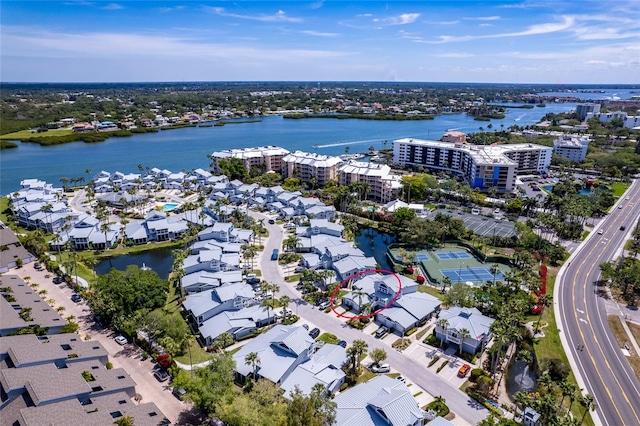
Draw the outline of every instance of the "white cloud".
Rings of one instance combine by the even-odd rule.
[[[418,13],[407,13],[396,16],[390,17],[385,18],[381,20],[384,24],[389,25],[402,25],[414,23],[421,15]],[[374,22],[378,22],[380,20],[374,19]]]
[[[321,37],[335,37],[340,35],[337,33],[320,32],[311,30],[305,30],[307,31],[302,31],[302,33],[309,35]]]
[[[489,21],[494,21],[499,20],[502,18],[499,16],[488,16],[484,17],[466,17],[462,19],[466,20],[470,20]]]
[[[487,23],[483,23],[478,26],[483,27],[491,27],[495,26],[495,25]]]
[[[107,5],[101,8],[101,9],[108,10],[119,10],[125,8],[121,5],[116,3],[111,3]]]
[[[177,5],[179,6],[171,7],[162,7],[158,9],[161,12],[166,13],[178,10],[182,10],[186,8],[186,7],[182,5]]]
[[[264,22],[283,22],[298,23],[304,21],[300,18],[290,17],[285,14],[287,13],[281,10],[272,15],[244,15],[232,13],[227,12],[224,8],[218,7],[203,6],[204,9],[210,12],[217,14],[221,16]]]
[[[358,53],[331,50],[309,49],[284,49],[247,46],[239,44],[209,42],[196,38],[126,33],[102,33],[98,32],[80,33],[68,33],[56,32],[30,27],[10,27],[2,26],[3,56],[57,58],[97,58],[107,55],[118,59],[148,55],[167,58],[188,57],[192,58],[213,57],[240,60],[290,61],[295,62],[300,60],[318,58],[330,58],[350,56]]]
[[[439,41],[431,41],[427,43],[436,44],[467,41],[482,39],[502,38],[509,37],[519,37],[524,36],[546,34],[570,29],[575,23],[575,18],[571,16],[564,16],[562,22],[552,23],[546,23],[533,25],[522,31],[514,32],[472,36],[471,35],[459,36],[442,35],[437,37]]]

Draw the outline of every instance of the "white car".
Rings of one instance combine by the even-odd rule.
[[[390,372],[390,365],[388,364],[383,364],[375,365],[377,364],[373,364],[370,366],[370,370],[375,373],[386,373]]]
[[[603,234],[603,229],[600,229],[596,232],[601,235]]]
[[[127,344],[128,342],[127,340],[124,336],[120,335],[119,335],[114,338],[114,339],[118,344],[123,345]]]

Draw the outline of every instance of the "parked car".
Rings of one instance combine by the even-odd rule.
[[[324,301],[326,302],[323,302],[317,307],[321,310],[323,310],[331,306],[330,302],[328,301]]]
[[[390,365],[388,364],[373,364],[370,366],[370,370],[375,373],[386,373],[390,372]]]
[[[53,283],[56,284],[61,284],[63,281],[62,277],[58,276],[55,276],[53,279]]]
[[[275,220],[273,219],[269,219],[268,222],[270,224],[275,224]]]
[[[314,339],[318,337],[320,335],[320,331],[319,328],[316,327],[309,332],[309,336],[310,336]]]
[[[347,344],[348,343],[344,340],[340,340],[337,344],[337,345],[342,347],[345,348],[346,348]]]
[[[301,272],[305,270],[306,268],[302,266],[298,266],[294,268],[294,272]]]
[[[72,293],[71,299],[73,302],[78,303],[82,301],[82,297],[79,294],[75,293],[73,295]]]
[[[470,371],[471,367],[469,364],[465,364],[461,366],[457,374],[458,376],[459,377],[464,378],[467,374]]]
[[[396,380],[403,382],[403,383],[407,381],[406,380],[402,375],[400,375],[396,377]]]
[[[187,393],[185,389],[183,388],[175,388],[172,390],[172,394],[177,398],[181,401],[186,394]]]
[[[389,330],[388,329],[386,326],[380,326],[376,332],[375,333],[375,337],[377,338],[381,338],[387,334]]]
[[[306,329],[304,330],[309,330],[309,325],[307,324],[303,324],[302,327]]]
[[[127,344],[128,342],[128,341],[125,336],[119,335],[114,338],[114,339],[118,344],[123,345]]]
[[[170,377],[169,373],[163,369],[159,369],[155,371],[154,376],[158,381],[163,382],[167,381]]]
[[[38,262],[37,262],[34,264],[34,268],[37,270],[42,270],[42,265]]]

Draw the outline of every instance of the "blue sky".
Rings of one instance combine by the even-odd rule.
[[[640,83],[640,8],[637,0],[457,1],[215,1],[68,1],[2,0],[0,8],[0,80],[7,82],[248,81],[390,81],[553,83]]]

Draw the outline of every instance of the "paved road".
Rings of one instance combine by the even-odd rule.
[[[594,396],[598,407],[593,416],[595,423],[609,426],[630,425],[640,425],[640,385],[608,327],[605,302],[597,293],[595,283],[600,277],[599,264],[614,259],[629,232],[634,228],[640,214],[640,181],[636,180],[626,194],[630,199],[622,198],[607,217],[599,224],[563,267],[558,275],[554,298],[555,315],[560,319],[560,335],[580,387]],[[584,345],[584,350],[577,350],[577,345]],[[603,229],[603,234],[597,234],[598,229]],[[626,227],[625,231],[619,230],[622,225]]]
[[[292,299],[292,309],[302,318],[314,324],[322,330],[331,333],[348,342],[361,339],[367,343],[370,350],[376,347],[383,347],[388,353],[387,362],[410,381],[414,383],[433,395],[440,395],[444,397],[451,410],[470,424],[475,424],[488,416],[489,411],[455,387],[413,359],[403,353],[392,350],[387,346],[382,344],[372,336],[361,332],[348,326],[334,315],[325,313],[314,308],[302,299],[300,293],[293,288],[293,284],[286,283],[277,262],[269,259],[274,248],[280,249],[284,234],[283,228],[277,224],[271,225],[265,220],[265,226],[269,232],[269,237],[265,244],[265,248],[260,260],[263,280],[277,284],[281,287],[278,296],[287,295]],[[260,213],[250,212],[250,215],[257,219],[268,219],[268,217]]]

